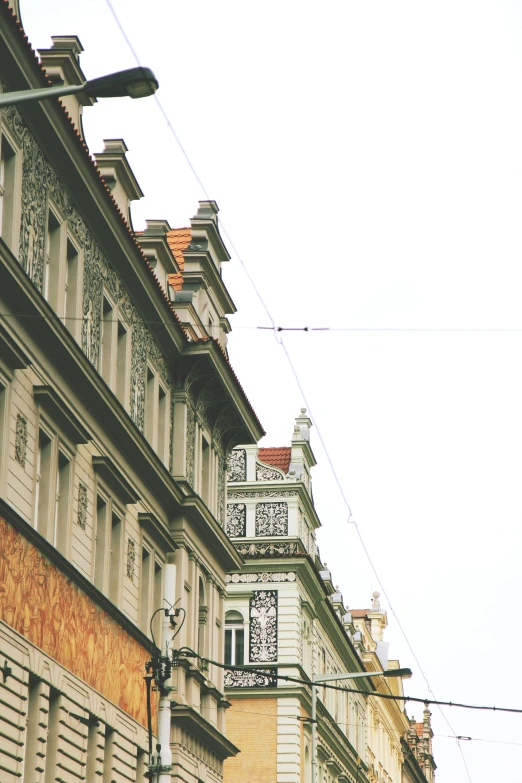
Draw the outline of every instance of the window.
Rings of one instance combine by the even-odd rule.
[[[65,554],[67,550],[68,529],[70,513],[72,476],[71,457],[64,449],[57,436],[45,428],[39,427],[36,461],[35,516],[35,528],[52,544]]]
[[[59,733],[60,707],[60,694],[55,688],[51,687],[49,699],[48,726],[46,749],[45,778],[45,783],[54,783],[57,772],[57,761]]]
[[[12,247],[14,231],[14,203],[16,168],[16,154],[14,149],[5,136],[2,136],[0,144],[0,235],[9,247]]]
[[[165,605],[163,601],[163,567],[151,546],[145,543],[142,547],[140,579],[140,627],[143,632],[150,636],[150,623],[153,613],[159,608]],[[158,612],[153,621],[152,628],[156,645],[161,648],[161,633],[162,613]]]
[[[114,779],[114,772],[113,768],[114,758],[114,735],[115,733],[113,729],[107,725],[105,729],[105,742],[104,755],[103,770],[102,783],[111,783]]]
[[[117,324],[117,340],[116,363],[116,396],[124,407],[127,402],[128,370],[128,330],[119,318]]]
[[[103,302],[101,332],[101,374],[106,383],[110,386],[112,385],[113,365],[114,353],[113,338],[115,318],[114,317],[114,308],[108,299],[104,295]]]
[[[201,497],[208,506],[210,505],[211,491],[211,449],[209,444],[203,436],[202,441],[202,452],[201,491]]]
[[[243,617],[239,611],[230,611],[226,613],[225,622],[225,665],[236,665],[240,666],[244,664],[244,652],[245,648],[244,627],[244,622]]]
[[[124,528],[124,516],[115,506],[111,498],[98,492],[96,506],[96,527],[94,561],[94,584],[102,592],[109,597],[112,602],[118,605],[120,597],[120,589],[122,578],[122,554],[123,550],[122,543]]]
[[[147,372],[145,394],[145,427],[144,432],[145,436],[164,464],[168,463],[169,456],[170,414],[169,395],[168,391],[159,380],[158,374],[148,365]]]
[[[45,258],[43,288],[43,292],[44,296],[53,308],[58,311],[60,302],[59,301],[61,262],[61,248],[62,226],[53,210],[49,209],[48,213],[46,237],[45,238]]]
[[[79,318],[78,311],[80,274],[79,263],[79,253],[72,241],[68,237],[67,242],[66,265],[65,270],[64,291],[63,314],[65,324],[73,335],[77,338]]]
[[[199,608],[198,619],[198,639],[197,650],[199,655],[204,657],[206,654],[206,636],[207,608],[205,596],[205,589],[203,580],[200,576],[198,583],[198,604]]]

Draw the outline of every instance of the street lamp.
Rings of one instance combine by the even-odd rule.
[[[139,98],[153,95],[158,88],[159,84],[152,70],[145,67],[136,67],[90,80],[78,85],[61,85],[0,94],[0,107],[13,105],[31,101],[37,101],[79,93],[83,93],[90,97],[100,98],[111,97],[124,97]]]
[[[410,668],[399,668],[377,672],[368,672],[340,673],[316,676],[312,674],[311,683],[312,706],[311,711],[312,743],[312,779],[311,783],[317,783],[317,686],[320,684],[333,681],[377,676],[410,678],[413,674]]]

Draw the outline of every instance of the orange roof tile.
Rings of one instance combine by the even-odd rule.
[[[289,447],[281,447],[279,448],[275,447],[273,448],[259,448],[258,453],[259,460],[264,463],[282,470],[285,475],[287,474],[290,466],[291,448]]]
[[[369,609],[351,609],[349,610],[352,615],[352,617],[360,618],[364,618],[365,617],[369,614],[371,610]]]
[[[180,271],[183,272],[184,268],[184,262],[183,251],[187,249],[191,241],[191,228],[179,228],[168,231],[166,237],[171,250],[178,264]]]
[[[183,277],[181,273],[173,273],[168,275],[168,282],[171,287],[176,291],[182,291]]]
[[[421,722],[416,722],[415,725],[415,730],[417,734],[418,737],[423,738],[423,734],[424,724]]]

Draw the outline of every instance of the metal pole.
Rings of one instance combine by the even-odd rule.
[[[312,745],[312,770],[311,783],[317,783],[317,685],[312,680],[311,691],[312,700],[311,711],[311,723]]]
[[[78,85],[64,85],[52,87],[39,88],[6,93],[0,95],[0,107],[23,103],[31,101],[47,100],[54,97],[58,97],[80,93],[85,89],[85,83]]]

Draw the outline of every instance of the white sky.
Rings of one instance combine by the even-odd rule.
[[[440,0],[436,2],[282,2],[111,0],[143,64],[153,68],[160,81],[160,99],[276,321],[280,325],[385,328],[522,328],[520,307],[522,238],[522,0]],[[284,337],[375,565],[434,692],[442,699],[522,707],[520,603],[522,432],[522,332],[349,332],[291,333]],[[147,218],[167,218],[173,226],[186,225],[202,194],[153,101],[101,101],[84,116],[91,151],[101,151],[103,138],[125,138],[130,162],[146,196],[133,210],[135,229]],[[269,323],[237,260],[224,273],[238,309],[229,345],[232,362],[268,433],[265,445],[287,445],[302,399],[272,332],[238,328]],[[78,34],[83,44],[82,66],[88,78],[135,65],[105,0],[21,0],[22,18],[34,47],[49,47],[51,35]],[[361,550],[314,431],[313,444],[319,464],[314,473],[314,494],[322,523],[319,547],[350,607],[367,607],[377,583]],[[522,781],[522,717],[447,709],[454,732],[490,741],[462,743],[472,782]],[[455,740],[436,735],[434,742],[438,783],[469,781]],[[416,671],[407,692],[424,698],[428,689],[389,610],[391,654]],[[433,707],[435,734],[452,733]],[[423,706],[407,708],[420,720]]]

